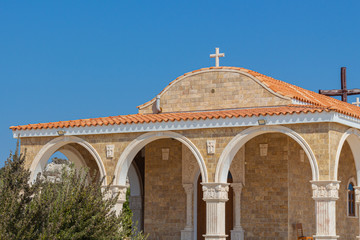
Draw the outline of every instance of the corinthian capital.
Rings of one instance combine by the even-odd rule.
[[[237,193],[241,193],[243,186],[243,184],[241,183],[231,183],[230,185],[233,189],[235,194]]]
[[[113,196],[117,194],[119,194],[118,198],[118,202],[120,203],[124,203],[126,200],[126,198],[127,186],[119,185],[113,185],[112,184],[111,189]]]
[[[316,200],[336,200],[340,197],[338,195],[339,185],[340,181],[311,181],[312,185],[313,195],[313,199]]]
[[[228,199],[229,184],[227,183],[200,183],[204,186],[202,187],[203,193],[203,200],[208,202],[211,201],[227,201]]]
[[[183,186],[185,190],[185,191],[187,194],[191,194],[193,191],[193,184],[183,184]]]
[[[356,186],[355,188],[354,186],[355,192],[355,202],[358,204],[360,204],[360,186]]]

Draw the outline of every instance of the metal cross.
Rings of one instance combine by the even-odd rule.
[[[356,102],[351,103],[357,106],[360,107],[360,98],[357,97],[356,100]]]
[[[319,93],[324,95],[331,96],[340,96],[342,97],[342,101],[347,102],[347,97],[350,95],[359,95],[360,93],[360,89],[347,89],[346,82],[346,67],[341,67],[341,89],[331,90],[319,90]]]
[[[215,66],[218,67],[219,67],[219,57],[225,57],[225,54],[223,53],[219,53],[219,48],[215,48],[216,50],[215,54],[210,54],[210,58],[215,58]]]

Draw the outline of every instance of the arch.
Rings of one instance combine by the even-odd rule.
[[[234,137],[227,145],[223,151],[219,159],[216,169],[215,178],[215,182],[226,182],[228,172],[230,168],[231,163],[235,155],[239,150],[243,146],[251,139],[262,134],[267,133],[282,133],[290,137],[296,141],[302,148],[306,154],[309,160],[311,166],[312,174],[312,180],[317,181],[319,178],[319,172],[317,163],[316,158],[309,145],[299,134],[292,130],[286,127],[280,126],[263,126],[261,127],[251,127],[241,132]]]
[[[346,186],[344,186],[346,190],[348,190],[348,186],[349,186],[351,182],[355,188],[356,185],[357,187],[357,182],[355,178],[354,177],[350,177],[348,181]]]
[[[357,175],[357,181],[359,184],[360,176],[360,131],[356,129],[352,128],[346,131],[342,136],[339,143],[337,150],[335,159],[334,178],[336,181],[338,178],[338,171],[341,152],[345,141],[347,141],[349,145],[352,152],[354,158]]]
[[[30,167],[31,174],[30,178],[32,182],[40,171],[41,173],[44,169],[48,159],[57,151],[62,147],[66,145],[71,143],[75,143],[80,145],[86,149],[92,156],[95,160],[97,164],[101,178],[104,178],[104,185],[106,185],[107,181],[105,177],[106,173],[105,168],[101,159],[97,152],[88,142],[81,138],[73,136],[62,136],[54,139],[45,144],[37,154],[34,159]]]
[[[201,174],[205,182],[209,181],[208,180],[207,172],[205,163],[200,152],[192,142],[187,138],[180,134],[173,132],[166,131],[164,132],[146,133],[138,137],[131,142],[125,149],[121,155],[116,166],[115,173],[115,184],[120,185],[125,185],[127,173],[132,161],[138,152],[149,143],[155,140],[166,138],[172,138],[179,141],[189,148],[194,155],[199,165]]]
[[[79,169],[86,166],[85,160],[78,150],[72,146],[68,145],[66,145],[64,146],[58,150],[59,152],[63,154],[70,160],[74,163],[75,168]]]

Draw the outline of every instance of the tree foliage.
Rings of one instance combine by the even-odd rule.
[[[38,178],[33,184],[29,185],[30,173],[24,166],[25,160],[25,155],[19,153],[18,144],[15,153],[10,155],[0,173],[0,239],[63,239],[101,239],[105,240],[110,239],[125,239],[127,238],[139,240],[146,238],[140,233],[137,233],[135,229],[131,226],[131,211],[126,210],[118,217],[113,209],[118,196],[109,195],[110,189],[108,185],[104,190],[100,181],[96,181],[91,177],[87,171],[79,171],[72,168],[62,171],[61,181],[45,181]]]

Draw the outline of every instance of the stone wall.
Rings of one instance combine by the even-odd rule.
[[[312,179],[311,167],[308,159],[305,153],[300,146],[295,141],[288,137],[288,157],[289,175],[288,179],[289,203],[289,239],[296,239],[297,235],[295,227],[295,223],[302,223],[304,235],[309,237],[315,235],[316,231],[315,222],[315,202],[312,198],[312,187],[310,182]]]
[[[245,231],[245,239],[249,240],[262,239],[296,239],[295,224],[299,222],[303,224],[304,233],[310,236],[315,235],[315,203],[312,197],[312,191],[310,182],[312,177],[309,161],[299,145],[292,139],[286,135],[274,133],[261,135],[249,141],[245,146],[245,175],[246,183],[242,193],[241,209],[242,213],[242,225]],[[260,144],[268,144],[268,151],[267,156],[260,156]]]
[[[185,228],[186,218],[186,195],[182,183],[182,144],[176,140],[165,139],[152,142],[145,147],[145,194],[144,203],[145,207],[144,216],[144,233],[151,233],[148,240],[176,240],[180,239],[180,231]],[[170,148],[170,153],[169,160],[162,160],[162,148]]]
[[[242,213],[242,224],[245,231],[245,240],[253,240],[288,239],[288,158],[287,146],[288,140],[285,135],[277,134],[265,134],[254,138],[246,144],[245,149],[246,168],[245,173],[246,184],[243,189],[241,205]],[[259,144],[268,144],[268,152],[267,156],[260,156]]]
[[[348,181],[352,178],[356,179],[356,169],[354,159],[349,145],[346,141],[341,152],[339,164],[338,175],[338,180],[342,182],[340,184],[339,195],[339,199],[336,203],[336,211],[337,235],[339,235],[341,240],[349,240],[356,239],[359,233],[359,217],[351,217],[347,216],[347,193],[348,195],[347,187]],[[353,182],[353,184],[357,184],[357,182]]]
[[[161,104],[162,112],[196,111],[200,110],[223,109],[247,107],[266,106],[275,106],[288,104],[292,101],[275,95],[251,78],[241,73],[232,71],[220,70],[213,70],[209,72],[204,72],[183,77],[179,80],[173,82],[171,86],[161,94]],[[145,114],[154,112],[154,107],[155,101],[151,104],[139,107],[139,113]]]

